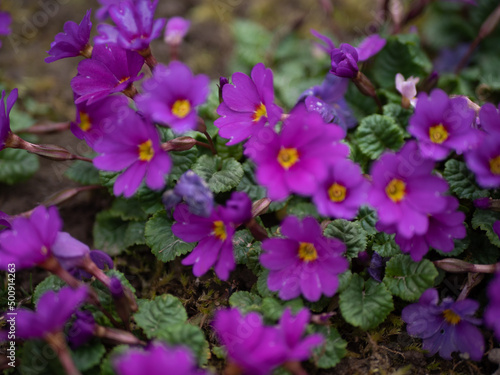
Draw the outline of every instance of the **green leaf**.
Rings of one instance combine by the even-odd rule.
[[[365,230],[368,235],[374,235],[378,232],[375,227],[377,220],[377,216],[376,211],[372,209],[367,206],[362,206],[359,211],[357,219],[362,228]]]
[[[249,230],[244,229],[242,230],[236,231],[233,237],[233,249],[236,264],[244,264],[247,262],[247,258],[248,254],[251,250],[253,243],[254,239]]]
[[[500,240],[498,235],[494,232],[492,227],[494,223],[500,219],[500,212],[496,212],[488,210],[482,210],[478,209],[474,212],[473,217],[471,222],[474,229],[481,229],[486,231],[486,235],[493,245],[500,247]]]
[[[367,235],[364,229],[356,222],[352,222],[342,219],[337,219],[330,222],[324,231],[324,235],[328,237],[333,237],[342,241],[347,246],[346,256],[350,259],[357,257],[358,253],[365,250],[367,243]]]
[[[472,252],[472,258],[471,262],[478,264],[490,264],[498,262],[500,259],[500,248],[492,244],[490,240],[483,234],[485,233],[472,232],[470,238],[471,236],[471,249],[475,249]]]
[[[373,159],[377,159],[382,153],[388,149],[396,151],[402,146],[404,142],[402,130],[391,117],[375,114],[373,114],[363,119],[357,129],[355,135],[361,152]]]
[[[322,334],[325,338],[324,344],[318,347],[313,350],[316,367],[326,369],[335,367],[346,354],[347,341],[343,340],[338,331],[334,327],[328,326],[314,326],[314,332]]]
[[[93,164],[91,163],[80,160],[77,160],[66,170],[65,175],[66,177],[83,185],[96,185],[100,184],[99,170],[95,168]]]
[[[407,301],[416,301],[424,291],[434,285],[434,280],[438,275],[438,271],[431,261],[425,259],[419,262],[413,261],[409,255],[400,254],[387,261],[383,282],[391,293]]]
[[[29,340],[24,343],[21,355],[21,363],[19,367],[19,372],[23,375],[61,375],[65,374],[57,355],[53,349],[43,340]]]
[[[187,314],[181,302],[178,298],[168,294],[157,296],[152,300],[146,300],[142,299],[138,300],[138,304],[139,308],[138,312],[134,314],[134,318],[138,326],[141,327],[148,338],[154,338],[162,330],[167,330],[173,325],[183,323],[187,320]]]
[[[114,184],[116,180],[120,173],[121,172],[111,172],[99,170],[99,172],[100,184],[107,188],[111,195],[112,193],[113,195],[113,190]]]
[[[236,41],[235,45],[234,57],[235,61],[233,62],[231,71],[249,71],[252,67],[260,62],[265,61],[267,49],[270,46],[272,38],[272,34],[259,24],[253,21],[239,19],[241,20],[235,20],[232,25],[234,37]],[[233,69],[237,67],[239,69]]]
[[[291,308],[294,315],[305,306],[301,298],[297,298],[289,301],[283,301],[276,298],[271,297],[267,297],[263,299],[261,304],[262,308],[262,313],[265,319],[266,319],[274,324],[276,322],[282,317],[283,311],[287,308]]]
[[[339,305],[342,315],[346,321],[352,325],[366,330],[374,328],[384,321],[389,314],[394,308],[392,297],[390,293],[386,288],[385,283],[378,283],[371,279],[365,282],[360,275],[354,273],[348,287],[340,294]]]
[[[337,293],[341,293],[343,291],[348,287],[350,282],[353,275],[351,270],[349,268],[348,270],[338,275],[339,282],[339,286],[337,292]]]
[[[445,163],[445,167],[443,175],[448,182],[451,190],[456,194],[458,198],[465,199],[470,199],[472,200],[489,196],[489,191],[482,189],[476,184],[474,174],[466,168],[465,163],[454,159],[450,159]]]
[[[273,296],[273,292],[269,290],[267,283],[267,281],[269,274],[269,270],[265,269],[259,275],[256,283],[256,287],[259,294],[263,297],[268,297]]]
[[[145,229],[146,221],[130,221],[126,229],[124,239],[125,247],[128,248],[135,245],[146,245],[145,234]]]
[[[116,375],[116,373],[113,369],[112,364],[112,360],[131,348],[127,345],[118,345],[113,348],[106,356],[102,362],[100,366],[100,375]]]
[[[394,239],[396,235],[391,235],[384,233],[377,233],[374,238],[374,241],[372,247],[373,250],[383,257],[391,257],[397,255],[401,253],[400,247],[396,244]]]
[[[160,211],[153,216],[146,224],[145,231],[146,244],[150,247],[152,252],[160,261],[165,262],[171,261],[178,256],[183,255],[191,251],[195,247],[196,243],[187,243],[176,237],[172,232],[171,228],[173,224],[171,220],[167,219],[166,215],[164,211]]]
[[[39,168],[39,164],[38,157],[23,150],[8,148],[0,151],[0,182],[10,185],[29,179]]]
[[[56,292],[66,285],[65,282],[55,275],[50,275],[37,285],[34,291],[32,299],[36,306],[40,298],[45,292],[50,291],[54,291]]]
[[[124,221],[134,220],[138,220],[142,221],[147,219],[148,215],[143,209],[138,199],[134,198],[127,199],[123,198],[116,198],[113,202],[110,211],[112,212],[113,216],[121,218]]]
[[[401,128],[405,131],[408,125],[409,119],[413,113],[414,110],[403,108],[400,104],[390,103],[383,107],[383,115],[391,117]]]
[[[183,151],[170,152],[169,154],[172,160],[173,165],[168,177],[169,184],[172,185],[179,180],[180,176],[188,170],[191,169],[196,160],[198,156],[198,152],[195,147],[189,150]]]
[[[405,78],[412,76],[422,79],[430,74],[433,65],[420,46],[420,41],[417,34],[411,34],[400,34],[389,37],[385,46],[378,54],[375,59],[373,66],[373,77],[382,88],[391,88],[395,86],[395,77],[397,73],[401,73]]]
[[[189,348],[196,356],[199,365],[204,365],[208,360],[210,353],[208,343],[203,332],[199,327],[184,323],[186,324],[176,324],[160,330],[153,335],[158,339],[164,341],[172,346],[184,346]]]
[[[256,311],[261,312],[261,307],[262,299],[260,296],[244,291],[239,291],[232,294],[229,300],[229,302],[232,307],[236,307],[240,309],[240,311],[244,314],[251,311]]]
[[[237,160],[241,159],[243,155],[243,149],[242,142],[232,146],[226,146],[226,144],[230,140],[218,136],[215,141],[215,145],[216,149],[218,155],[224,159],[231,158],[231,157]]]
[[[75,350],[72,351],[71,355],[74,363],[78,369],[82,372],[89,370],[93,367],[98,365],[106,352],[106,350],[103,344],[93,339],[91,342],[79,347]]]
[[[301,218],[308,216],[312,216],[319,220],[320,216],[317,211],[316,206],[312,203],[302,198],[297,197],[293,197],[287,205],[287,214]]]
[[[115,217],[113,213],[109,211],[102,211],[97,214],[93,229],[94,239],[94,247],[101,250],[111,255],[117,255],[126,249],[125,236],[129,224],[118,217]]]
[[[208,184],[212,192],[217,193],[229,191],[239,185],[244,173],[241,164],[234,159],[235,158],[222,159],[218,156],[202,155],[193,166],[193,171],[205,180]]]

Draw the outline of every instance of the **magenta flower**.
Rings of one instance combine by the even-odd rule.
[[[223,86],[222,91],[223,102],[218,107],[217,112],[221,117],[214,122],[214,125],[218,127],[220,136],[230,140],[226,145],[233,145],[242,141],[252,136],[258,136],[262,129],[267,123],[273,128],[279,120],[283,110],[274,103],[273,73],[271,69],[265,68],[264,64],[260,63],[252,68],[251,77],[243,73],[237,72],[232,75],[232,84],[227,84]]]
[[[386,44],[386,40],[377,34],[373,34],[365,38],[356,48],[358,55],[358,61],[364,61],[377,54]]]
[[[484,135],[481,140],[477,148],[469,151],[465,153],[465,159],[467,167],[475,174],[476,180],[479,185],[485,188],[495,188],[500,187],[500,133],[496,134]]]
[[[187,33],[190,27],[191,23],[190,21],[185,19],[181,17],[173,17],[167,21],[165,30],[164,39],[165,43],[171,46],[176,46],[180,45],[183,39]]]
[[[346,249],[344,244],[337,239],[324,237],[319,223],[313,217],[307,217],[300,221],[297,217],[289,216],[282,223],[281,232],[286,238],[273,238],[264,240],[262,244],[263,253],[260,257],[261,264],[270,271],[267,284],[271,291],[279,291],[280,298],[286,300],[295,298],[302,294],[308,301],[318,301],[322,294],[330,297],[334,295],[338,287],[338,275],[348,269],[348,261],[341,255]]]
[[[171,169],[171,160],[167,153],[162,150],[159,135],[155,127],[129,108],[130,115],[124,117],[122,121],[118,123],[115,131],[94,144],[94,150],[101,154],[92,160],[97,168],[108,171],[120,171],[126,169],[116,180],[113,191],[116,196],[123,194],[127,198],[133,196],[144,178],[148,187],[154,190],[162,189],[165,184],[165,176]]]
[[[136,98],[136,102],[139,109],[153,119],[154,121],[166,126],[170,126],[175,132],[180,133],[196,129],[197,125],[197,118],[196,107],[202,104],[206,101],[209,91],[209,78],[202,74],[194,76],[188,66],[178,61],[173,61],[167,66],[159,64],[155,69],[153,73],[153,77],[143,83],[144,93],[140,95]]]
[[[267,375],[274,369],[286,361],[288,356],[289,350],[285,344],[281,333],[273,327],[264,326],[260,315],[254,312],[249,313],[243,317],[238,309],[234,309],[220,310],[216,312],[213,326],[221,342],[225,347],[228,353],[229,360],[242,369],[245,374],[260,375]]]
[[[367,200],[369,187],[369,183],[362,175],[361,168],[355,163],[349,160],[339,160],[336,164],[331,167],[328,177],[322,182],[317,190],[312,197],[313,201],[321,215],[350,220],[354,218],[360,206]]]
[[[117,5],[112,4],[108,6],[107,11],[109,15],[116,25],[116,27],[106,24],[100,24],[97,28],[99,35],[94,38],[95,44],[104,44],[117,45],[127,50],[140,51],[147,50],[152,40],[160,36],[166,22],[164,18],[153,21],[154,14],[159,0],[126,0],[120,1]]]
[[[43,263],[52,256],[52,248],[59,232],[62,227],[62,222],[55,207],[46,208],[43,206],[37,206],[29,218],[20,217],[16,218],[12,221],[10,230],[5,230],[0,233],[0,269],[7,270],[8,263],[16,263],[16,269],[28,268]]]
[[[435,163],[429,159],[425,159],[419,151],[416,142],[407,142],[397,154],[385,152],[372,166],[371,173],[373,182],[368,198],[369,203],[377,210],[379,220],[382,225],[395,225],[397,233],[406,238],[410,238],[415,235],[424,235],[429,230],[429,215],[443,212],[447,204],[447,198],[441,195],[448,190],[448,185],[445,180],[431,174]]]
[[[308,196],[314,194],[323,180],[327,178],[329,169],[337,161],[346,157],[349,151],[347,146],[338,142],[343,138],[344,132],[341,128],[333,124],[326,124],[317,112],[308,112],[302,105],[293,110],[289,118],[284,122],[280,135],[269,129],[262,141],[251,139],[245,146],[245,154],[253,160],[257,167],[256,175],[258,183],[266,187],[268,192],[268,197],[273,200],[283,200],[291,193],[295,193]]]
[[[454,239],[461,239],[466,237],[466,230],[464,225],[465,215],[462,211],[457,211],[459,204],[457,199],[450,196],[446,196],[446,207],[440,212],[430,215],[428,228],[426,233],[419,235],[416,234],[410,238],[406,238],[397,232],[397,225],[395,224],[388,226],[377,224],[377,229],[391,234],[396,233],[395,241],[404,253],[409,253],[414,261],[421,261],[423,257],[428,251],[430,247],[445,252],[451,252],[454,248]]]
[[[77,267],[81,264],[83,257],[90,253],[89,247],[85,244],[72,237],[69,233],[65,232],[58,232],[56,239],[54,243],[51,248],[52,255],[56,257],[63,268],[67,270]]]
[[[124,118],[130,114],[129,107],[129,101],[127,97],[122,95],[112,95],[91,104],[87,102],[81,102],[76,105],[77,110],[75,122],[71,122],[71,131],[78,139],[84,139],[92,149],[95,143],[100,141],[104,137],[116,131],[116,127]]]
[[[101,6],[96,12],[96,17],[98,20],[103,21],[107,19],[109,15],[110,6],[117,5],[124,0],[98,0],[98,2]]]
[[[82,55],[86,57],[90,57],[89,49],[90,49],[89,41],[92,24],[90,20],[91,10],[88,10],[86,14],[79,25],[72,21],[67,21],[64,25],[63,32],[56,35],[54,42],[51,43],[51,48],[47,52],[50,56],[44,59],[47,64],[64,58]]]
[[[494,332],[497,339],[500,341],[500,292],[499,294],[500,286],[500,273],[497,272],[494,278],[488,285],[487,291],[489,299],[489,303],[485,310],[484,314],[484,318],[486,325],[493,329]],[[499,224],[497,233],[500,237],[500,220],[495,223]]]
[[[5,91],[3,90],[1,95],[0,102],[0,151],[4,149],[8,138],[11,133],[9,116],[10,112],[18,97],[18,88],[13,89],[5,101]]]
[[[79,306],[86,300],[88,293],[88,289],[85,285],[77,289],[73,289],[69,287],[64,287],[57,292],[51,291],[45,292],[40,298],[37,304],[37,310],[33,311],[22,308],[14,310],[12,313],[16,313],[15,317],[16,337],[22,339],[43,338],[48,334],[60,332],[66,323]]]
[[[434,89],[429,96],[425,93],[420,93],[417,98],[417,102],[414,113],[409,121],[408,132],[418,139],[420,151],[424,157],[430,158],[436,160],[442,160],[453,150],[460,154],[475,147],[479,139],[479,132],[472,127],[475,117],[475,113],[473,109],[469,108],[465,98],[459,97],[450,99],[446,93],[439,89]]]
[[[96,45],[93,50],[91,58],[81,61],[78,65],[78,75],[72,79],[71,86],[75,94],[79,96],[75,103],[79,103],[87,101],[87,104],[91,104],[96,101],[102,99],[110,94],[122,91],[131,86],[133,82],[142,78],[143,74],[139,74],[144,63],[144,58],[135,52],[125,50],[119,47],[114,46]]]
[[[479,112],[480,128],[489,134],[492,135],[500,136],[500,113],[499,109],[490,103],[485,103],[481,108]]]
[[[422,295],[417,303],[405,307],[402,312],[402,318],[407,324],[407,330],[409,334],[423,339],[423,349],[428,351],[430,356],[438,353],[443,359],[451,359],[452,352],[467,353],[472,360],[478,361],[482,358],[485,347],[484,339],[480,331],[476,326],[482,322],[473,316],[480,305],[475,301],[468,299],[455,302],[450,298],[445,298],[439,306],[439,298],[437,289],[428,289]]]
[[[193,274],[198,277],[204,274],[213,266],[218,277],[223,280],[227,280],[230,272],[235,268],[232,240],[236,227],[243,222],[235,222],[234,220],[242,220],[251,215],[248,211],[252,207],[245,204],[241,205],[228,205],[228,207],[216,207],[209,217],[205,217],[192,214],[186,204],[182,204],[177,206],[174,212],[174,218],[176,222],[172,227],[173,234],[178,237],[187,242],[200,242],[193,250],[182,262],[183,265],[193,265]],[[232,200],[236,199],[241,201],[240,195],[245,193],[233,193],[231,197]]]
[[[354,47],[346,43],[342,43],[338,48],[334,48],[331,52],[331,67],[330,72],[335,75],[340,77],[353,78],[357,76],[359,69],[357,65],[358,59],[358,53]]]
[[[113,361],[113,366],[119,375],[140,375],[144,374],[157,375],[169,374],[170,375],[203,375],[208,373],[204,370],[198,369],[193,355],[189,349],[184,347],[168,347],[159,342],[153,342],[145,350],[139,349],[130,349],[114,358]]]

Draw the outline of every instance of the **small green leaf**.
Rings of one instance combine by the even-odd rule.
[[[145,229],[146,221],[130,221],[126,229],[124,239],[125,247],[128,248],[135,245],[142,245],[146,244],[145,235]]]
[[[231,157],[237,160],[241,159],[243,155],[243,149],[242,142],[232,146],[226,146],[226,144],[230,140],[217,136],[215,143],[216,150],[218,155],[224,159],[231,158]]]
[[[438,275],[438,271],[431,261],[425,259],[419,262],[413,261],[409,255],[399,254],[388,261],[386,265],[385,274],[383,281],[391,293],[407,301],[414,301],[418,299],[423,292],[434,285],[434,280]]]
[[[488,210],[484,210],[476,209],[471,222],[474,229],[478,229],[479,228],[486,231],[486,235],[493,245],[500,247],[500,239],[498,235],[494,232],[492,227],[495,222],[500,220],[500,212],[496,212]]]
[[[293,314],[295,314],[304,307],[303,302],[301,298],[297,298],[286,302],[272,297],[267,297],[262,300],[262,313],[265,318],[274,324],[276,322],[282,317],[283,311],[287,308],[291,308]]]
[[[313,350],[314,354],[315,364],[320,368],[326,369],[335,367],[346,354],[347,341],[343,340],[338,331],[333,326],[314,326],[314,332],[322,334],[324,336],[325,340],[324,344],[318,347]]]
[[[384,321],[389,314],[394,308],[392,297],[390,293],[386,288],[385,283],[378,283],[371,279],[365,282],[360,275],[354,273],[348,287],[340,294],[339,305],[342,315],[346,321],[352,325],[366,330],[374,328]]]
[[[166,215],[164,211],[161,211],[156,214],[146,223],[145,232],[146,244],[150,247],[152,252],[160,261],[165,262],[171,261],[178,256],[183,255],[191,251],[195,247],[195,243],[187,243],[176,237],[172,232],[171,228],[173,224],[171,220],[167,219]]]
[[[312,203],[302,198],[297,197],[293,197],[289,202],[287,206],[287,214],[295,216],[301,218],[308,216],[312,216],[317,219],[321,218],[317,211],[316,206]]]
[[[342,241],[347,246],[346,256],[350,259],[357,257],[358,253],[365,250],[367,243],[367,235],[364,229],[356,222],[352,222],[342,219],[336,219],[329,223],[324,231],[324,235],[328,237],[333,237]]]
[[[382,153],[388,149],[396,151],[402,146],[404,142],[402,130],[391,117],[375,114],[373,114],[363,119],[357,129],[355,135],[361,152],[374,160],[378,158]]]
[[[19,372],[23,375],[62,375],[66,373],[63,369],[56,353],[44,340],[29,340],[24,343],[22,352],[21,353],[21,363],[19,367]]]
[[[377,220],[377,216],[376,211],[372,209],[367,206],[362,206],[359,211],[358,216],[358,221],[361,226],[366,232],[369,236],[378,233],[375,227]]]
[[[38,157],[23,150],[8,148],[0,151],[0,182],[10,185],[29,179],[39,168],[39,164]]]
[[[205,365],[210,354],[208,343],[203,332],[199,327],[185,323],[183,324],[177,324],[171,325],[167,328],[162,329],[155,333],[154,337],[160,340],[164,341],[172,346],[179,346],[181,345],[189,348],[196,356],[199,365]]]
[[[389,103],[383,107],[383,115],[391,117],[401,128],[405,131],[408,125],[409,119],[413,113],[413,110],[404,108],[399,104]]]
[[[251,311],[256,311],[261,312],[261,305],[262,299],[260,296],[244,291],[239,291],[232,294],[229,300],[229,302],[232,307],[236,307],[240,309],[240,311],[244,314]]]
[[[100,184],[99,170],[95,168],[93,164],[91,163],[80,160],[77,160],[66,170],[65,175],[66,177],[83,185],[96,185]]]
[[[269,275],[269,270],[265,269],[259,275],[256,283],[256,287],[259,294],[263,297],[269,297],[276,293],[274,293],[270,291],[267,284],[267,280]]]
[[[239,185],[244,173],[241,164],[234,159],[235,158],[222,159],[218,156],[203,155],[197,160],[192,169],[196,173],[206,181],[213,192],[217,194],[217,193],[229,191]]]
[[[391,235],[384,233],[377,233],[374,238],[374,241],[372,247],[373,250],[383,257],[391,257],[397,255],[401,253],[400,247],[396,244],[394,239],[396,235]]]
[[[98,341],[92,340],[91,342],[79,347],[71,353],[73,361],[77,368],[82,372],[89,370],[93,367],[98,365],[106,352],[104,345]]]
[[[55,275],[50,275],[37,285],[34,291],[32,299],[36,306],[40,298],[45,292],[50,291],[54,291],[56,292],[66,285],[65,282]]]
[[[349,268],[348,270],[338,275],[339,281],[339,286],[337,292],[337,293],[341,293],[343,291],[348,287],[350,282],[353,275],[351,270]]]
[[[148,214],[144,211],[138,199],[134,198],[129,199],[121,198],[116,198],[113,202],[112,206],[110,210],[115,217],[120,217],[123,221],[136,220],[145,220],[148,218]]]
[[[248,255],[252,248],[254,239],[249,230],[244,229],[242,230],[236,231],[233,237],[233,249],[236,264],[245,264],[248,259]]]
[[[169,184],[173,185],[174,181],[179,181],[180,176],[188,170],[191,169],[196,160],[198,156],[198,152],[195,147],[191,149],[184,151],[178,151],[169,153],[172,160],[172,168],[169,174]]]
[[[113,213],[109,211],[102,211],[97,214],[93,229],[94,237],[94,247],[101,250],[111,255],[116,255],[122,252],[126,247],[125,240],[125,236],[128,226],[128,222],[123,221],[120,217],[115,217]]]
[[[470,199],[472,200],[489,196],[489,191],[482,189],[476,184],[474,174],[466,168],[465,163],[454,159],[450,159],[445,164],[443,175],[448,182],[453,193],[455,193],[459,199]]]
[[[134,318],[138,326],[141,327],[148,338],[154,338],[161,330],[167,330],[173,325],[183,323],[187,320],[187,314],[181,302],[178,298],[168,294],[157,296],[152,300],[146,300],[142,299],[138,300],[139,309],[137,313],[134,314]]]

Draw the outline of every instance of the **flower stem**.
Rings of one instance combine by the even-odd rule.
[[[67,375],[81,375],[80,371],[76,367],[73,361],[64,337],[62,331],[49,333],[44,337],[47,342],[57,354],[61,363],[64,368]]]
[[[136,336],[129,332],[118,329],[97,325],[94,331],[94,335],[98,337],[107,339],[121,344],[136,345],[147,345],[144,341],[138,339]]]
[[[483,280],[484,276],[484,274],[480,273],[468,273],[468,277],[466,282],[462,289],[462,290],[460,294],[457,299],[457,301],[463,300],[467,297],[471,290]]]
[[[150,45],[149,47],[145,49],[140,51],[137,51],[140,55],[144,57],[145,61],[145,62],[148,66],[150,69],[152,73],[154,69],[158,64],[157,59],[153,56]]]
[[[40,134],[64,131],[70,129],[70,122],[49,122],[51,123],[36,124],[27,128],[23,129],[17,131],[17,133]]]
[[[474,264],[463,261],[458,259],[450,258],[446,258],[437,261],[433,261],[434,265],[448,272],[463,273],[463,272],[482,273],[494,273],[498,264],[490,264],[486,265],[480,264]]]

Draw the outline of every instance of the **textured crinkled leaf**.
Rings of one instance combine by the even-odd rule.
[[[283,311],[287,308],[291,308],[292,313],[296,313],[304,307],[303,302],[301,298],[297,298],[292,300],[287,301],[283,301],[273,297],[265,297],[262,301],[261,305],[264,318],[273,324],[277,322],[281,318]]]
[[[307,216],[312,216],[319,220],[320,216],[317,211],[316,206],[312,203],[302,198],[293,197],[287,205],[287,214],[293,216],[300,217],[298,218],[303,218]]]
[[[391,117],[401,128],[405,131],[408,125],[409,119],[413,113],[413,110],[404,108],[399,104],[389,103],[383,107],[383,115]],[[408,134],[404,132],[405,136]]]
[[[267,283],[267,281],[269,274],[269,270],[265,269],[259,274],[258,278],[256,284],[255,283],[258,293],[263,297],[269,297],[275,294],[269,290]]]
[[[21,353],[21,358],[19,369],[20,374],[25,375],[62,375],[66,374],[62,367],[57,355],[45,340],[29,340],[24,343],[22,352]]]
[[[403,134],[402,130],[391,117],[377,114],[373,114],[363,119],[355,132],[356,139],[361,152],[373,159],[377,159],[384,151],[389,150],[397,151],[404,143]]]
[[[150,247],[152,252],[157,258],[163,262],[167,262],[173,260],[178,256],[183,255],[191,251],[195,247],[196,243],[186,243],[172,233],[171,229],[173,222],[167,218],[164,211],[160,211],[150,218],[146,224],[145,233],[146,244]]]
[[[362,206],[359,211],[357,219],[358,219],[358,222],[368,235],[374,235],[378,232],[375,227],[377,220],[377,216],[376,211],[372,209],[367,206]]]
[[[400,254],[387,261],[383,282],[391,293],[407,301],[414,301],[418,299],[423,292],[434,285],[434,280],[438,275],[438,271],[431,261],[425,259],[419,262],[413,261],[409,255]]]
[[[346,354],[347,341],[343,340],[336,328],[329,326],[314,326],[314,332],[322,334],[325,339],[324,344],[315,348],[314,351],[315,364],[320,368],[326,369],[335,367]]]
[[[336,219],[329,223],[324,231],[324,235],[328,237],[333,237],[343,241],[347,248],[346,255],[349,259],[356,258],[358,253],[366,249],[367,241],[367,235],[364,229],[356,222],[352,222],[342,219]]]
[[[248,255],[252,248],[254,239],[249,230],[244,229],[235,232],[232,242],[233,242],[233,249],[236,264],[245,264],[248,259]]]
[[[146,221],[129,221],[125,233],[124,241],[127,248],[136,245],[142,245],[146,244],[145,233],[145,229]]]
[[[129,223],[118,217],[115,217],[113,213],[109,211],[102,211],[97,214],[93,229],[94,239],[94,247],[101,250],[111,255],[117,255],[126,249],[125,236]]]
[[[95,168],[93,164],[82,160],[77,160],[66,170],[65,175],[66,177],[83,185],[96,185],[100,184],[99,170]]]
[[[339,304],[342,315],[346,321],[352,325],[366,330],[374,328],[384,321],[389,314],[394,308],[392,297],[390,293],[387,289],[384,283],[378,283],[371,279],[365,282],[360,275],[354,273],[348,286],[340,295]]]
[[[391,235],[384,233],[377,233],[374,238],[374,243],[373,241],[372,249],[380,255],[384,257],[391,257],[396,255],[401,254],[400,248],[396,243],[394,239],[396,235]]]
[[[95,280],[90,284],[96,292],[101,305],[111,310],[115,310],[114,303],[113,299],[108,288],[104,284],[97,280]],[[134,294],[136,290],[130,283],[126,277],[123,273],[115,269],[111,269],[104,272],[110,278],[115,277],[119,279],[123,287],[128,289]]]
[[[113,195],[113,187],[116,180],[120,173],[121,172],[112,172],[99,170],[99,174],[100,184],[107,188],[109,192],[109,193]]]
[[[75,350],[71,350],[71,355],[74,363],[78,369],[82,372],[84,372],[91,369],[99,364],[106,351],[105,347],[102,343],[95,340],[93,340],[85,345],[79,347]]]
[[[500,212],[496,212],[488,210],[484,210],[476,209],[473,215],[471,223],[474,229],[481,229],[486,232],[486,235],[493,245],[500,247],[500,239],[498,235],[494,232],[492,227],[495,222],[500,220]]]
[[[229,299],[229,302],[232,307],[236,307],[240,309],[240,311],[244,314],[251,311],[261,311],[261,307],[262,299],[260,296],[244,291],[239,291],[234,293],[233,293]]]
[[[115,217],[120,217],[123,221],[134,220],[145,220],[148,218],[148,214],[144,211],[139,200],[136,198],[127,199],[119,197],[114,200],[110,210]]]
[[[233,157],[236,160],[240,160],[243,155],[243,147],[242,142],[232,146],[226,146],[226,144],[229,140],[218,136],[215,141],[215,144],[217,155],[225,159]]]
[[[482,189],[476,184],[474,174],[468,170],[465,163],[454,159],[450,159],[445,164],[443,175],[449,184],[451,191],[456,194],[458,198],[465,199],[469,199],[473,200],[490,196],[488,190]]]
[[[66,285],[65,282],[55,275],[50,275],[37,285],[34,291],[32,299],[34,304],[36,306],[40,298],[45,292],[50,291],[54,291],[56,292]]]
[[[39,166],[38,157],[23,150],[17,149],[12,149],[8,148],[0,151],[0,183],[11,185],[28,179],[38,170]]]
[[[478,264],[490,264],[497,263],[500,259],[500,248],[497,246],[492,244],[491,242],[483,232],[472,232],[470,237],[471,239],[471,243],[470,247],[473,249],[472,254],[472,258],[471,262]]]
[[[138,302],[139,310],[134,315],[134,319],[139,327],[143,329],[148,338],[155,338],[160,331],[167,330],[173,325],[183,323],[187,320],[187,314],[181,302],[178,298],[168,294],[164,294],[155,297],[153,300],[147,300],[141,299],[136,302]]]
[[[154,334],[154,337],[162,341],[164,341],[171,346],[184,346],[189,348],[197,358],[199,365],[203,365],[207,362],[210,355],[209,345],[201,328],[185,323],[183,324],[174,324],[160,330]]]
[[[338,275],[339,282],[339,286],[337,292],[338,293],[340,293],[347,288],[350,282],[353,275],[350,269],[348,269],[348,270]]]
[[[193,171],[205,180],[208,184],[212,192],[217,193],[229,191],[238,186],[244,174],[241,164],[233,158],[223,159],[217,156],[202,155],[192,167]]]
[[[170,152],[169,154],[172,160],[172,168],[169,173],[168,180],[170,185],[174,185],[172,184],[179,179],[181,175],[191,168],[195,162],[198,156],[198,152],[196,148],[193,148],[189,150]]]

